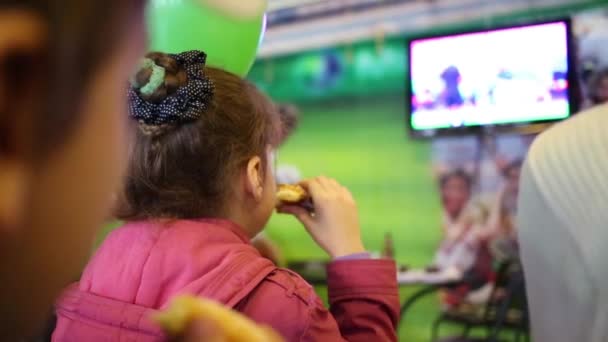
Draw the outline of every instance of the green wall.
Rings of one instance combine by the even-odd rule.
[[[412,142],[407,139],[403,117],[403,107],[399,97],[389,96],[320,104],[306,104],[301,106],[302,122],[297,132],[279,152],[279,162],[296,165],[305,176],[326,175],[336,178],[351,190],[358,204],[364,241],[370,251],[381,251],[385,232],[391,232],[395,241],[397,259],[404,263],[420,266],[428,264],[439,239],[439,207],[433,181],[428,169],[429,144]],[[326,259],[325,253],[317,247],[301,225],[292,217],[273,215],[266,232],[281,248],[289,260]],[[437,301],[435,297],[430,297],[418,306],[407,319],[407,336],[409,341],[424,341],[429,335],[427,324],[437,313]],[[321,296],[326,295],[325,289],[318,289]],[[402,291],[402,296],[406,296],[412,289]]]

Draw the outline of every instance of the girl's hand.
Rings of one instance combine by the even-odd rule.
[[[321,248],[325,250],[332,258],[365,252],[361,238],[359,221],[356,204],[351,193],[345,188],[332,179],[324,177],[319,177],[299,183],[310,193],[316,211],[312,214],[302,207],[291,205],[284,205],[278,208],[278,212],[291,214],[301,221],[309,233]]]

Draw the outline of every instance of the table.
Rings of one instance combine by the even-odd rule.
[[[312,285],[327,285],[327,280],[326,269],[329,262],[326,260],[309,260],[305,261],[293,261],[288,263],[287,268],[299,274],[305,280]]]
[[[410,270],[403,272],[398,272],[397,276],[398,284],[401,286],[423,286],[420,290],[408,297],[401,306],[400,313],[400,320],[399,325],[403,324],[405,315],[410,308],[420,299],[443,288],[453,287],[462,284],[464,278],[462,272],[454,268],[450,268],[436,272],[428,272],[425,270]]]
[[[405,315],[412,305],[425,296],[438,291],[443,288],[447,288],[457,286],[463,283],[464,278],[463,273],[453,267],[435,272],[429,272],[424,269],[413,269],[397,273],[397,280],[400,287],[407,286],[423,286],[423,288],[413,294],[404,301],[400,310],[401,316],[400,325],[402,324]],[[327,280],[325,270],[327,263],[324,259],[315,261],[303,261],[290,263],[288,267],[301,275],[305,280],[314,285],[327,285]]]
[[[463,275],[461,271],[455,268],[449,268],[435,272],[429,272],[424,269],[413,269],[397,273],[397,280],[399,285],[441,285],[447,283],[458,282],[463,279]]]

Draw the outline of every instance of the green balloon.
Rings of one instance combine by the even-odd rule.
[[[244,19],[237,17],[231,17],[214,8],[203,5],[203,1],[189,0],[151,0],[149,4],[147,16],[151,50],[169,53],[177,53],[190,50],[203,50],[207,55],[207,65],[223,69],[244,77],[249,71],[255,59],[263,31],[264,21],[264,13],[255,18]]]

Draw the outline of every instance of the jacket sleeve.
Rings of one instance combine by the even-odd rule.
[[[327,269],[330,310],[325,309],[320,300],[311,308],[309,321],[301,340],[306,341],[397,341],[396,329],[399,318],[399,305],[398,288],[396,278],[396,267],[393,261],[386,260],[344,260],[332,262]]]

